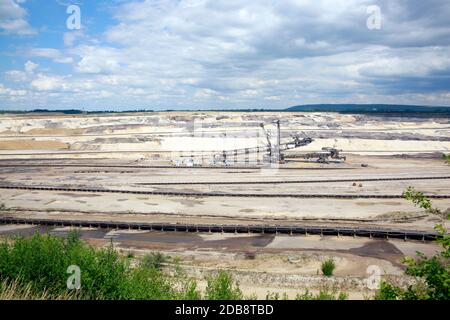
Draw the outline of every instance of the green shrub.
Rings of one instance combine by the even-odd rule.
[[[17,237],[0,243],[0,296],[21,299],[62,299],[66,298],[87,299],[180,299],[196,300],[202,298],[196,282],[185,274],[179,271],[173,276],[163,273],[159,268],[166,257],[160,254],[150,254],[135,268],[131,267],[126,256],[122,257],[111,245],[105,249],[97,249],[90,246],[81,241],[77,232],[71,232],[66,239],[49,235],[42,235],[38,233],[29,238]],[[208,278],[207,299],[241,299],[242,295],[238,286],[227,272],[222,272]],[[66,272],[69,265],[76,265],[80,267],[81,275],[81,290],[68,290],[66,281],[69,276]]]
[[[207,277],[207,286],[205,292],[206,296],[205,298],[209,300],[239,300],[244,298],[238,284],[233,280],[231,274],[221,270],[213,276]]]
[[[380,284],[380,288],[375,295],[375,300],[397,300],[401,294],[400,289],[397,287],[387,282],[382,281]]]
[[[87,298],[95,298],[112,299],[121,297],[122,284],[127,275],[127,267],[112,248],[96,250],[80,241],[76,233],[72,233],[65,239],[37,233],[30,238],[16,237],[11,243],[5,242],[0,245],[0,279],[20,279],[25,283],[31,283],[34,290],[39,291],[47,290],[49,294],[58,295],[67,292],[67,268],[71,265],[76,265],[80,267],[81,271],[82,294]]]
[[[289,299],[287,293],[284,293],[280,295],[280,293],[276,292],[267,292],[266,296],[266,300],[287,300]]]
[[[335,263],[333,259],[331,258],[328,259],[322,262],[321,267],[322,272],[324,275],[329,277],[333,275],[333,272],[335,268]]]
[[[29,285],[33,293],[45,292],[49,296],[58,296],[67,294],[68,290],[66,282],[69,275],[65,272],[70,265],[76,265],[80,267],[81,273],[81,287],[78,297],[88,299],[168,299],[185,296],[184,292],[178,292],[178,288],[184,288],[188,280],[180,278],[173,278],[154,268],[141,267],[131,268],[125,257],[121,257],[112,246],[105,249],[96,249],[80,241],[77,233],[73,232],[65,239],[47,235],[36,234],[29,238],[18,237],[0,244],[0,281],[10,280]]]
[[[167,259],[162,253],[158,252],[152,252],[148,254],[147,254],[142,258],[141,262],[141,266],[145,268],[148,268],[161,269],[163,263],[165,263]]]
[[[348,299],[348,295],[346,293],[342,292],[338,292],[338,290],[334,287],[330,289],[329,287],[325,287],[321,288],[318,294],[314,294],[307,290],[302,294],[297,294],[297,295],[295,299],[298,300],[346,300]]]
[[[166,259],[164,255],[156,253],[145,256],[139,264],[135,267],[130,266],[129,260],[126,255],[122,256],[111,246],[103,249],[97,249],[86,244],[80,240],[78,232],[74,231],[64,238],[47,235],[35,234],[28,238],[18,237],[0,242],[0,297],[15,299],[163,299],[193,300],[204,299],[237,300],[244,299],[238,284],[228,272],[220,271],[206,278],[207,282],[206,289],[202,292],[198,289],[196,281],[189,277],[178,267],[172,276],[160,270],[161,264]],[[67,290],[67,283],[68,275],[67,268],[71,265],[76,265],[80,267],[81,273],[81,290]],[[297,297],[303,299],[343,299],[347,296],[328,290],[321,290],[318,295],[305,294]],[[268,299],[287,299],[287,295],[268,294]]]
[[[446,154],[446,156],[444,153],[443,157],[444,161],[448,163],[450,163],[450,154]]]
[[[0,281],[0,300],[46,300],[51,299],[62,300],[77,299],[77,292],[73,292],[67,293],[57,296],[53,295],[49,295],[47,291],[37,292],[34,291],[31,283],[25,284],[17,280],[12,281]]]
[[[433,207],[431,200],[426,197],[422,192],[418,191],[416,191],[413,187],[409,186],[403,193],[403,197],[407,200],[411,200],[415,206],[419,206],[421,208],[426,210],[426,212],[433,214],[440,215],[443,213],[438,209]]]
[[[429,258],[418,251],[416,259],[408,257],[403,260],[407,267],[405,273],[416,278],[416,283],[405,288],[402,288],[391,283],[382,283],[375,297],[377,299],[419,300],[450,300],[450,237],[445,228],[441,225],[436,225],[435,228],[438,232],[437,242],[442,246],[442,251]],[[432,207],[431,202],[421,193],[416,192],[413,188],[409,187],[404,194],[405,198],[411,200],[416,204],[432,212],[439,212],[439,210]]]

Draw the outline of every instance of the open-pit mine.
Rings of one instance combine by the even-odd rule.
[[[376,265],[382,270],[383,276],[405,281],[401,259],[418,251],[431,255],[440,249],[434,242],[436,223],[446,224],[448,220],[429,214],[402,196],[407,187],[423,192],[442,213],[450,210],[450,167],[442,157],[450,152],[450,120],[444,116],[279,112],[151,112],[147,113],[93,113],[72,115],[53,113],[0,114],[0,236],[41,232],[64,234],[76,227],[87,242],[100,246],[113,242],[117,248],[139,254],[151,250],[162,251],[178,259],[188,272],[200,279],[211,269],[222,268],[233,272],[245,292],[264,297],[267,291],[293,294],[306,288],[317,290],[324,284],[336,285],[350,293],[350,298],[364,298],[372,292],[366,284],[368,266]],[[318,274],[320,263],[329,257],[336,260],[335,278],[327,278]]]

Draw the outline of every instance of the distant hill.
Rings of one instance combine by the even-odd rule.
[[[155,111],[146,109],[138,110],[134,110],[114,111],[110,110],[100,111],[85,111],[78,109],[33,109],[31,110],[17,110],[19,111],[11,110],[0,110],[0,113],[18,114],[29,113],[59,113],[71,115],[84,114],[92,114],[113,113],[128,113],[149,112],[153,112]]]
[[[450,107],[440,106],[399,105],[383,104],[311,104],[307,105],[300,105],[294,106],[284,109],[254,108],[232,109],[200,109],[182,110],[180,111],[202,112],[213,111],[224,112],[332,112],[345,113],[378,114],[386,114],[397,115],[401,114],[408,115],[425,116],[428,114],[436,114],[441,116],[450,117]],[[0,110],[0,113],[22,114],[23,113],[48,113],[79,114],[124,113],[149,112],[155,112],[154,110],[148,109],[125,109],[121,111],[114,111],[110,110],[100,111],[84,111],[75,109],[48,109],[16,110]],[[181,110],[174,110],[169,109],[165,110],[161,110],[161,112],[177,112]]]
[[[301,105],[295,106],[285,109],[285,111],[320,112],[328,112],[351,113],[380,113],[391,114],[389,113],[397,114],[401,113],[410,114],[441,114],[450,115],[450,107],[440,106],[432,106],[404,105],[376,104],[315,104],[313,105]]]

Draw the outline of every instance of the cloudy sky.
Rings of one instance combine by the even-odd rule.
[[[411,1],[399,0],[362,1],[346,0],[150,0],[146,1],[102,0],[0,0],[0,109],[59,108],[84,108],[89,110],[144,108],[152,109],[281,108],[299,104],[330,103],[388,103],[450,106],[450,0]],[[67,11],[69,4],[80,7],[81,29],[71,29],[78,20]],[[377,17],[374,5],[381,10],[380,26]]]

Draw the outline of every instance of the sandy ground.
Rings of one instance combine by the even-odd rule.
[[[111,189],[168,192],[205,192],[241,194],[286,194],[387,194],[400,195],[409,185],[427,194],[450,195],[449,179],[393,181],[374,181],[352,182],[352,179],[426,177],[443,177],[450,176],[449,166],[439,159],[417,158],[409,159],[367,156],[350,156],[345,164],[327,165],[310,164],[306,168],[274,170],[219,168],[215,169],[185,168],[162,169],[158,168],[124,168],[102,167],[101,163],[109,165],[119,162],[109,160],[97,163],[98,167],[80,166],[64,167],[63,163],[47,167],[32,167],[31,163],[49,163],[45,162],[0,162],[0,183],[10,185],[50,186]],[[381,225],[389,220],[398,220],[401,227],[405,226],[412,229],[429,228],[437,221],[430,219],[418,219],[425,213],[410,202],[403,199],[326,199],[219,197],[199,197],[117,194],[102,193],[96,194],[71,192],[11,190],[1,190],[0,201],[12,212],[36,211],[53,216],[68,217],[78,214],[86,218],[103,215],[105,219],[130,219],[151,222],[158,216],[170,217],[173,222],[178,222],[184,216],[199,219],[206,217],[248,220],[281,220],[301,221],[307,219],[339,219],[345,221],[357,219],[371,221],[377,220]],[[432,204],[444,211],[450,207],[450,199],[435,199]],[[328,179],[348,179],[348,182],[319,182]],[[405,225],[404,217],[415,220],[416,224]],[[277,181],[302,181],[301,183],[277,184]],[[207,182],[230,182],[230,184],[212,185]],[[268,184],[250,184],[265,181],[275,182]],[[169,185],[152,185],[152,183],[173,183]],[[369,167],[361,167],[360,163],[369,163]],[[174,184],[192,182],[201,184]],[[232,182],[250,182],[241,185]],[[72,165],[78,162],[68,161]]]
[[[36,208],[48,212],[61,212],[57,215],[62,218],[72,212],[102,212],[108,215],[112,221],[117,214],[139,215],[144,223],[151,221],[154,214],[164,214],[172,216],[175,223],[177,216],[187,215],[196,217],[211,216],[220,218],[275,219],[281,220],[286,219],[316,218],[365,219],[375,218],[379,215],[386,217],[393,217],[402,213],[421,215],[421,211],[405,200],[378,201],[369,199],[351,200],[330,199],[258,198],[257,202],[247,198],[199,197],[194,198],[178,197],[121,195],[99,194],[90,195],[65,192],[31,192],[2,190],[0,200],[7,208],[13,212],[17,209],[23,209],[32,210]],[[434,200],[435,206],[445,210],[450,206],[449,200]]]
[[[132,253],[133,259],[143,256],[147,252],[156,250],[164,252],[167,258],[165,265],[166,271],[173,272],[176,266],[181,267],[188,276],[196,278],[200,282],[200,287],[205,286],[205,278],[219,268],[230,272],[239,283],[245,295],[254,295],[263,300],[268,293],[288,294],[289,299],[306,290],[315,292],[325,287],[336,288],[349,294],[349,299],[364,299],[373,295],[375,291],[368,288],[367,282],[372,273],[370,268],[378,268],[381,278],[395,279],[398,283],[407,283],[411,280],[404,275],[401,259],[405,256],[414,256],[417,250],[428,256],[435,254],[440,248],[434,243],[410,242],[399,240],[372,240],[364,238],[304,236],[225,234],[156,232],[129,230],[112,230],[81,228],[79,231],[83,240],[96,246],[108,246],[112,240],[114,246],[126,256]],[[30,235],[38,231],[60,236],[66,235],[72,229],[16,225],[0,225],[0,238],[12,235]],[[337,265],[332,277],[322,276],[320,270],[321,262],[331,257]]]
[[[41,150],[59,150],[68,148],[68,144],[59,141],[45,140],[40,141],[32,140],[8,140],[6,141],[0,141],[0,150],[18,150],[22,149]]]
[[[393,117],[326,113],[274,113],[174,112],[87,115],[34,114],[26,115],[0,115],[0,185],[50,186],[176,192],[254,193],[273,194],[381,194],[400,195],[409,185],[426,194],[450,195],[450,167],[442,159],[442,153],[450,153],[450,123],[448,118]],[[189,274],[204,283],[204,276],[218,268],[229,270],[239,281],[245,293],[264,298],[268,292],[288,293],[291,298],[307,289],[315,292],[325,285],[334,286],[349,293],[351,298],[360,299],[374,295],[366,284],[368,266],[375,265],[383,271],[383,277],[392,277],[404,282],[411,280],[404,276],[401,260],[404,255],[414,255],[417,250],[431,256],[437,249],[436,244],[398,240],[381,241],[362,238],[267,235],[236,235],[139,232],[104,230],[83,230],[83,238],[92,245],[105,246],[112,240],[120,250],[141,255],[153,250],[165,251],[171,258],[166,269],[171,270],[176,259]],[[168,196],[44,191],[0,190],[0,203],[5,207],[0,214],[18,217],[114,221],[186,223],[326,225],[379,227],[406,230],[431,231],[436,223],[445,223],[441,218],[429,215],[404,199],[324,199]],[[282,141],[288,141],[293,133],[312,137],[315,141],[309,145],[289,151],[287,155],[320,150],[324,147],[341,147],[348,160],[344,163],[319,164],[294,158],[277,168],[256,168],[257,158],[246,164],[243,157],[238,158],[239,168],[136,168],[131,166],[171,165],[172,161],[192,157],[210,165],[214,155],[228,149],[264,146],[268,143],[259,125],[262,121],[271,134],[272,143],[276,140],[273,122],[278,119],[282,121]],[[63,234],[68,230],[41,227],[0,225],[0,237],[18,234],[29,235],[36,231]],[[328,278],[320,275],[320,263],[328,257],[335,259],[337,266],[334,277]],[[387,178],[441,177],[435,180],[385,181],[351,181],[359,179]],[[433,200],[434,206],[444,211],[450,209],[450,199]],[[344,182],[322,182],[340,179],[351,180]],[[230,184],[213,185],[209,182],[226,182]],[[303,181],[285,184],[278,181]]]
[[[449,119],[431,118],[406,118],[359,115],[343,115],[332,113],[225,113],[216,112],[178,113],[171,113],[88,115],[67,116],[59,115],[0,115],[0,155],[7,154],[6,150],[15,150],[16,154],[36,153],[37,150],[56,153],[59,149],[67,149],[73,152],[89,151],[94,152],[117,152],[109,157],[122,158],[131,158],[137,155],[128,156],[127,152],[142,152],[154,150],[169,151],[197,152],[201,151],[210,152],[206,157],[212,157],[211,152],[240,148],[253,147],[266,144],[266,137],[258,124],[265,123],[267,131],[275,133],[274,120],[282,119],[282,140],[287,141],[293,132],[311,136],[315,139],[313,143],[300,149],[304,152],[320,150],[324,146],[341,148],[347,153],[373,152],[396,153],[403,152],[448,152],[450,148]]]

